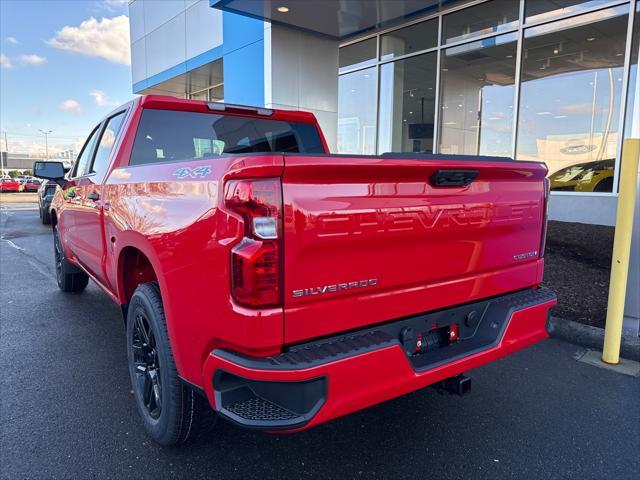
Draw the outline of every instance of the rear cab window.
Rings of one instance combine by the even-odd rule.
[[[142,114],[136,135],[129,164],[138,165],[161,162],[172,162],[215,158],[224,154],[268,153],[283,152],[318,154],[326,153],[316,125],[312,123],[290,122],[279,120],[207,113],[145,109]]]

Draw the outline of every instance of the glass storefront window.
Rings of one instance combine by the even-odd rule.
[[[215,101],[219,102],[224,100],[224,84],[219,84],[196,92],[192,92],[188,94],[188,98],[194,100]]]
[[[487,2],[446,15],[443,20],[443,43],[450,43],[464,40],[481,35],[492,33],[497,33],[517,27],[519,16],[519,2],[515,0],[492,0]]]
[[[388,60],[400,56],[428,49],[437,46],[438,36],[438,20],[434,19],[400,29],[381,36],[381,60]]]
[[[433,152],[433,144],[437,53],[429,53],[381,65],[380,104],[378,153],[391,152]]]
[[[339,153],[370,154],[375,154],[376,122],[376,67],[374,67],[339,76],[337,147]]]
[[[189,98],[195,100],[202,100],[207,101],[209,96],[208,94],[209,92],[208,90],[204,90],[199,92],[189,94]]]
[[[223,84],[212,87],[209,92],[209,101],[216,101],[220,102],[223,101],[224,97],[224,85]]]
[[[554,18],[561,16],[570,14],[605,4],[612,0],[525,0],[525,22],[536,22]]]
[[[624,133],[624,139],[636,139],[640,138],[640,77],[638,74],[638,64],[640,45],[640,1],[636,5],[636,10],[634,20],[633,34],[630,64],[630,72],[628,84],[628,93],[626,107],[626,115]],[[624,153],[625,144],[623,143],[622,159],[624,159]]]
[[[552,190],[591,192],[611,192],[613,188],[613,177],[619,131],[620,102],[622,94],[624,55],[626,39],[628,5],[617,7],[528,29],[525,34],[522,69],[517,149],[517,159],[543,161],[547,163]]]
[[[376,44],[377,38],[372,38],[343,47],[339,49],[339,74],[349,70],[365,66],[375,62],[377,51]]]
[[[442,52],[441,63],[441,92],[440,153],[502,156],[512,156],[513,109],[517,43],[517,35],[513,33],[446,49]]]

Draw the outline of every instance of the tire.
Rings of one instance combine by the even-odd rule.
[[[51,219],[50,212],[47,210],[40,209],[40,216],[42,223],[43,224],[47,225],[51,223]]]
[[[596,184],[594,188],[594,192],[612,192],[613,190],[613,177],[607,177]]]
[[[216,416],[205,398],[188,386],[179,378],[169,340],[161,295],[157,283],[145,283],[137,287],[129,303],[126,328],[127,350],[129,370],[135,402],[145,430],[153,440],[162,446],[172,446],[189,442],[208,432],[215,422]]]
[[[66,260],[59,236],[58,226],[54,226],[54,256],[56,272],[56,280],[61,291],[68,292],[81,292],[86,288],[89,278],[87,274],[83,272],[77,267],[73,265]]]

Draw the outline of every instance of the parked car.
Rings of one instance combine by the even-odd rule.
[[[37,192],[42,183],[42,181],[38,179],[32,178],[28,178],[22,186],[22,191],[27,192]]]
[[[17,175],[14,179],[18,181],[21,184],[19,185],[24,185],[26,182],[30,177],[26,175]]]
[[[34,174],[61,184],[50,206],[57,281],[62,292],[81,292],[92,278],[123,310],[131,387],[146,432],[162,446],[184,442],[213,422],[212,412],[243,427],[273,431],[299,431],[430,385],[461,394],[469,391],[471,380],[462,373],[547,338],[546,319],[556,300],[553,292],[541,287],[548,193],[547,170],[542,163],[487,157],[393,153],[380,156],[332,155],[312,113],[247,107],[150,95],[140,97],[114,111],[95,127],[66,179],[60,162],[35,162]]]
[[[0,185],[0,192],[20,192],[20,185],[19,181],[9,177],[1,178]]]
[[[614,166],[614,159],[606,159],[608,160],[595,161],[576,164],[562,169],[549,176],[552,191],[571,191],[594,192],[613,192]]]
[[[50,180],[41,183],[38,190],[38,199],[39,215],[43,224],[50,224],[51,220],[50,213],[50,207],[58,186],[54,181]]]

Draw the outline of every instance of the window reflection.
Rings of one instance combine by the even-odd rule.
[[[441,59],[441,96],[440,149],[441,153],[503,156],[512,156],[513,107],[517,42],[517,34],[508,34],[482,41],[478,41],[444,50]]]
[[[548,167],[554,190],[582,191],[613,191],[613,160],[615,159],[619,128],[618,124],[622,85],[628,6],[611,9],[566,20],[528,30],[524,42],[517,150],[517,159],[544,161]],[[605,20],[588,23],[597,18]]]
[[[106,171],[108,167],[108,161],[116,140],[117,134],[124,119],[124,112],[122,112],[109,119],[103,133],[97,148],[91,170],[91,173],[96,173],[99,179]]]
[[[601,192],[612,192],[614,169],[615,162],[613,158],[601,161],[594,161],[572,165],[561,169],[550,175],[550,186],[552,190],[557,191]]]
[[[433,152],[433,146],[436,74],[436,64],[437,58],[435,52],[387,64],[381,66],[380,106],[379,153],[394,151],[399,152]]]
[[[519,2],[515,0],[493,0],[481,4],[446,15],[443,22],[443,43],[451,43],[460,41],[481,35],[501,32],[517,27],[519,16]]]
[[[437,19],[431,20],[390,32],[381,37],[381,60],[387,60],[399,56],[428,49],[437,46],[438,36],[438,23]]]
[[[525,10],[526,22],[533,22],[542,21],[560,16],[575,13],[587,9],[599,6],[607,3],[611,0],[526,0],[525,5]]]
[[[376,57],[376,38],[371,38],[369,39],[340,48],[339,53],[339,73],[353,69],[365,66],[374,62]]]
[[[376,68],[375,67],[339,76],[338,117],[338,134],[337,143],[338,153],[375,154],[376,118]]]
[[[624,135],[625,140],[632,138],[636,139],[640,138],[640,77],[638,74],[638,62],[640,46],[640,2],[636,4],[636,11],[634,19],[633,36],[630,63],[630,76],[629,74],[627,105]],[[624,149],[625,145],[623,142],[623,159],[624,157]]]

